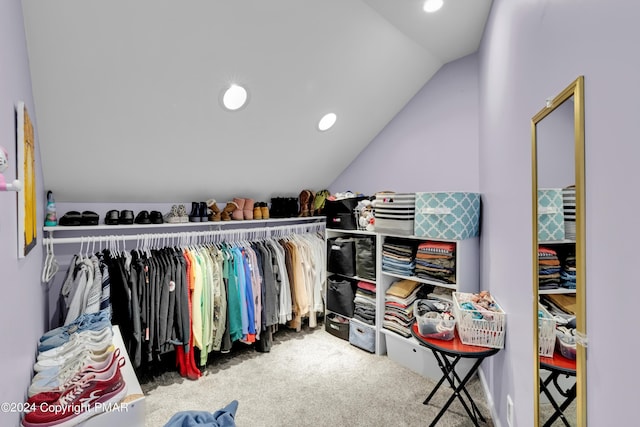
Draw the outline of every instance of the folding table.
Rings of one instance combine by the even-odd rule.
[[[564,389],[558,382],[559,375],[564,375],[575,378],[576,374],[576,361],[564,357],[556,351],[552,357],[544,357],[540,356],[540,369],[544,369],[550,371],[549,376],[544,380],[540,376],[540,392],[546,396],[553,407],[555,411],[545,423],[544,427],[551,426],[557,418],[560,418],[567,427],[571,426],[563,413],[576,398],[576,385],[575,380],[571,387]],[[552,383],[556,390],[564,399],[562,403],[558,404],[552,395],[548,387]]]
[[[411,328],[412,335],[417,339],[419,343],[432,351],[443,374],[442,377],[422,404],[427,405],[446,379],[454,391],[429,426],[435,426],[457,396],[475,426],[479,426],[478,417],[481,421],[486,422],[465,386],[477,370],[484,359],[497,353],[501,349],[467,345],[462,343],[456,331],[454,339],[448,341],[425,337],[420,334],[417,323],[414,323]],[[475,359],[474,363],[462,380],[456,372],[456,366],[461,359]]]

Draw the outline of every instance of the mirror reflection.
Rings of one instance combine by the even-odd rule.
[[[576,253],[583,253],[584,233],[580,233],[584,212],[577,208],[584,201],[584,142],[582,100],[582,78],[579,78],[551,101],[532,119],[533,166],[534,238],[533,256],[534,262],[534,310],[536,330],[536,397],[538,405],[537,424],[545,426],[570,426],[585,425],[580,422],[584,405],[584,392],[580,389],[584,383],[584,363],[580,363],[578,354],[584,354],[581,337],[584,333],[584,291],[580,289],[584,282],[582,259]]]

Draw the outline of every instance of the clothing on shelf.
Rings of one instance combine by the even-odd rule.
[[[375,325],[375,315],[376,311],[375,307],[376,291],[376,285],[372,283],[362,281],[358,281],[354,301],[355,305],[354,312],[354,318],[370,325]]]
[[[415,318],[413,311],[414,302],[418,297],[421,287],[420,283],[408,279],[393,282],[385,294],[385,309],[383,323],[383,327],[393,331],[405,337],[411,336],[410,328]]]
[[[456,244],[451,242],[427,241],[419,244],[417,249],[415,263],[415,276],[422,279],[425,279],[447,284],[455,284],[456,280],[455,275],[455,254]]]
[[[538,267],[539,289],[543,290],[550,289],[557,289],[560,283],[560,272],[561,268],[559,259],[556,250],[549,247],[539,246],[538,251]]]
[[[415,262],[416,247],[415,243],[406,240],[393,238],[387,238],[383,244],[382,249],[382,270],[386,272],[407,276],[414,276]]]

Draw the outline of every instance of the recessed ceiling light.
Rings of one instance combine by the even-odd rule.
[[[423,9],[424,11],[430,13],[438,11],[443,5],[443,0],[427,0],[424,2]]]
[[[244,106],[247,100],[248,96],[247,90],[243,87],[236,84],[231,84],[228,89],[224,93],[222,100],[224,105],[227,109],[232,111],[237,110],[243,106]]]
[[[335,124],[337,117],[335,113],[328,113],[321,118],[318,124],[318,129],[321,131],[325,131],[329,129]]]

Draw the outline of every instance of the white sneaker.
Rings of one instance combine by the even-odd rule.
[[[79,345],[67,352],[55,357],[45,358],[37,361],[34,365],[34,372],[40,372],[52,368],[57,368],[59,369],[71,360],[81,357],[80,355],[88,351],[92,353],[93,358],[98,358],[106,352],[110,352],[112,346],[112,342],[105,342],[102,348],[88,348],[84,345]]]
[[[98,331],[88,330],[72,335],[68,341],[62,345],[39,353],[37,359],[41,360],[49,358],[54,358],[62,355],[70,351],[79,346],[84,346],[89,349],[100,349],[105,347],[105,343],[111,344],[113,339],[113,333],[111,327],[108,327]]]
[[[164,222],[169,223],[178,223],[182,222],[178,211],[178,206],[176,205],[172,205],[170,212],[165,215],[163,219],[164,219]]]

